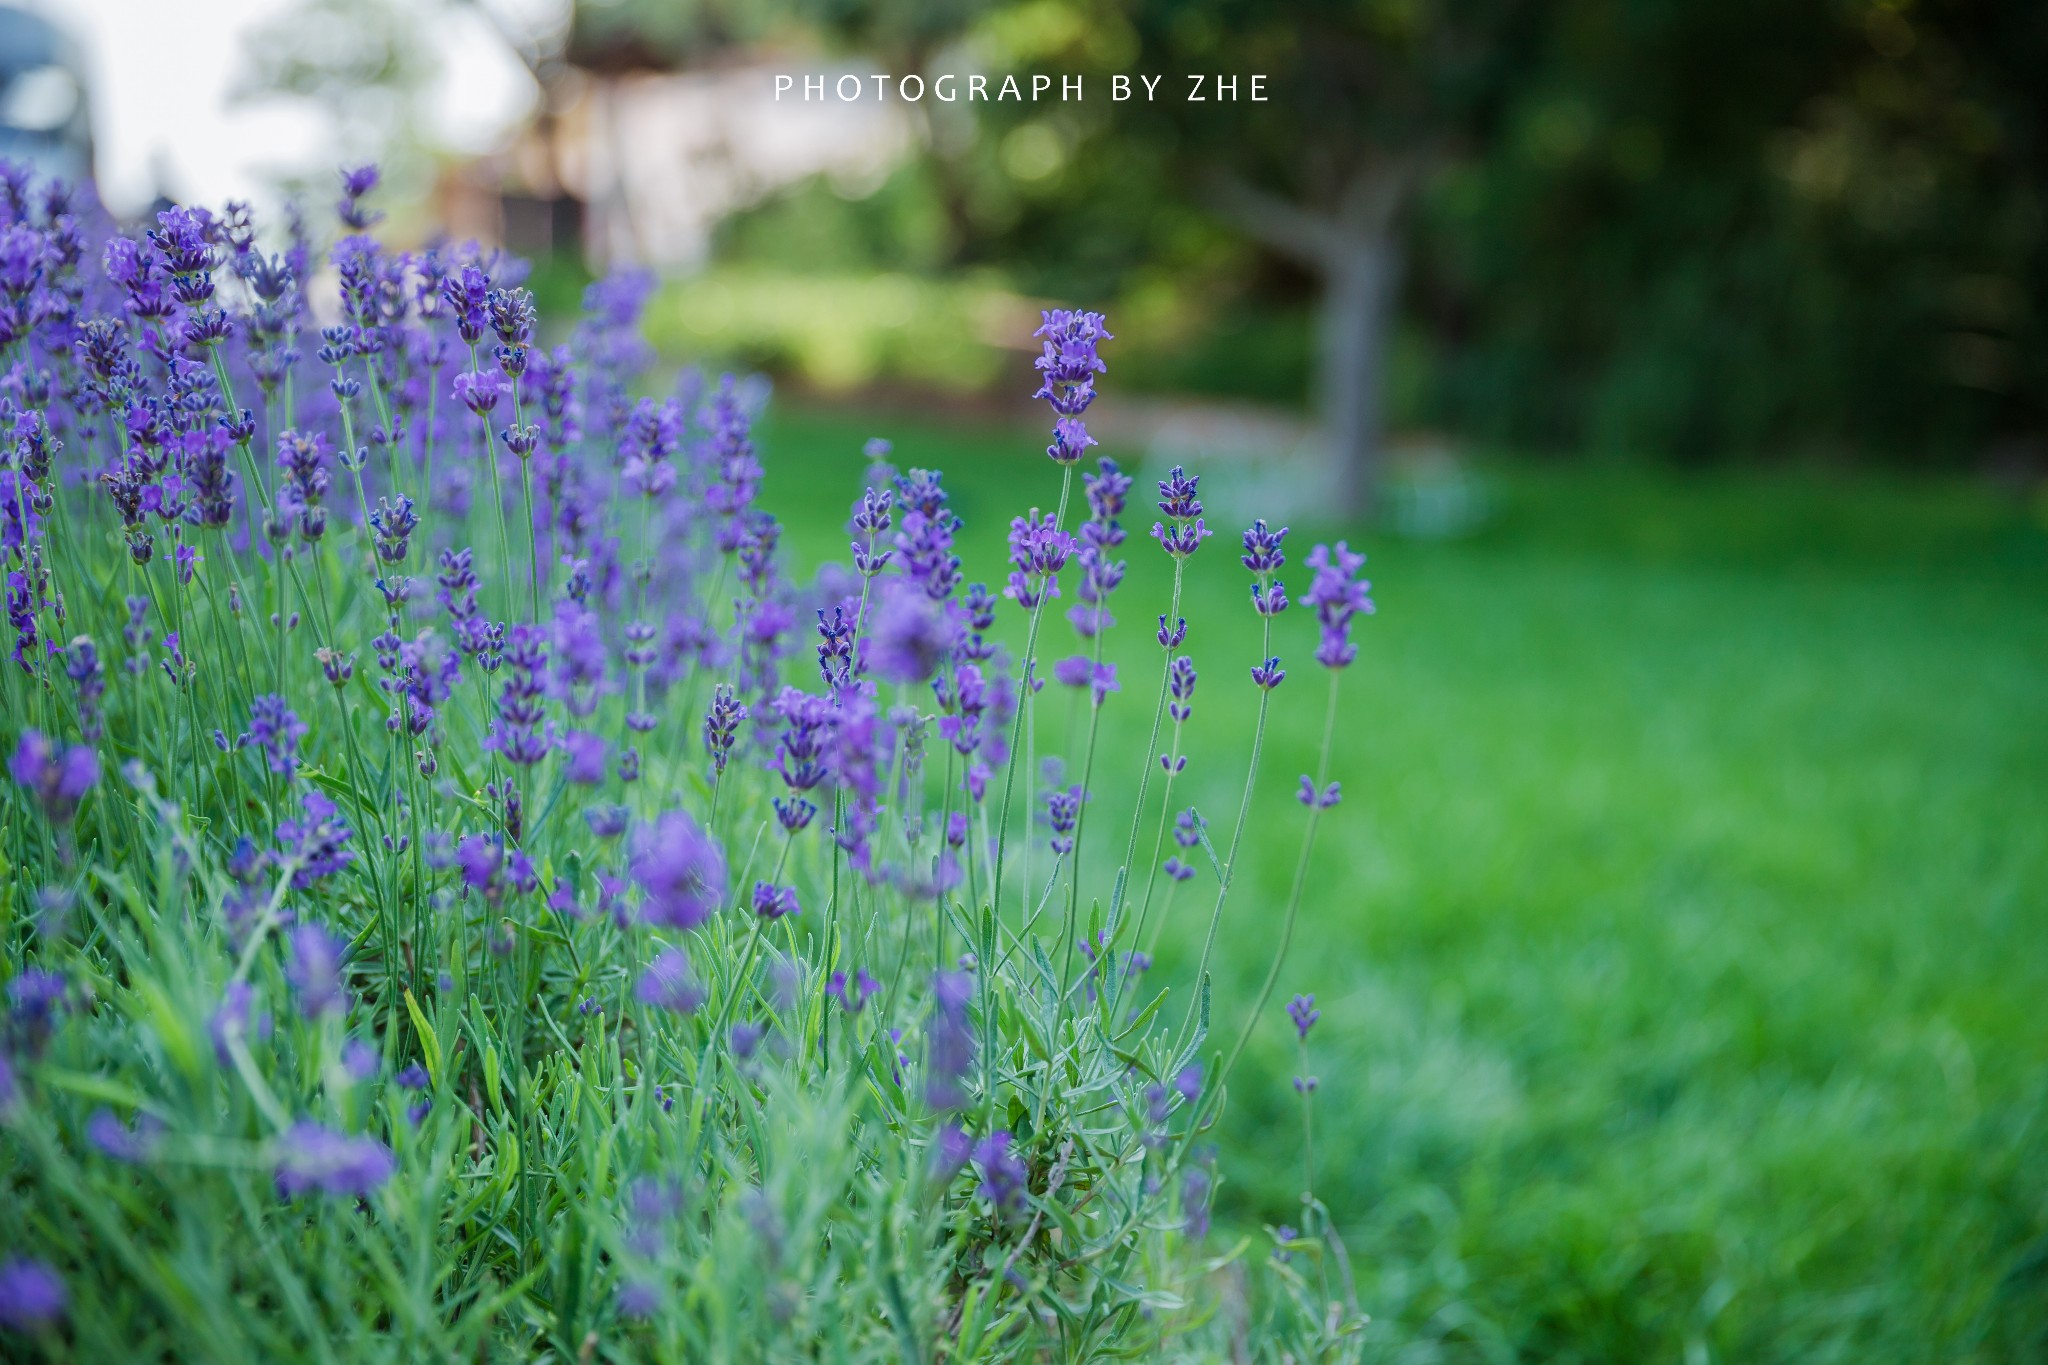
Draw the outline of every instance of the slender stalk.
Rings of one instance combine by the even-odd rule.
[[[1323,809],[1320,795],[1328,778],[1329,755],[1336,716],[1341,669],[1330,669],[1325,721],[1314,791],[1309,807],[1309,816],[1296,866],[1289,900],[1283,916],[1280,936],[1259,993],[1251,1009],[1246,1013],[1243,1026],[1219,1076],[1219,1081],[1227,1078],[1247,1044],[1270,997],[1288,951],[1305,885],[1307,869]]]
[[[991,912],[999,914],[1001,909],[1003,882],[1002,875],[1016,771],[1016,757],[1026,715],[1033,695],[1030,684],[1035,675],[1035,651],[1039,628],[1047,596],[1045,592],[1045,576],[1041,576],[1036,602],[1030,616],[1022,664],[1023,692],[1013,726],[1010,750],[1011,760],[1006,767],[1003,801],[998,818]],[[1055,532],[1060,528],[1069,498],[1072,480],[1072,466],[1064,466],[1061,493],[1054,523]]]
[[[1193,1028],[1199,1004],[1201,984],[1207,975],[1223,911],[1233,882],[1259,767],[1272,689],[1262,687],[1244,789],[1227,856],[1224,860],[1216,899],[1195,974],[1195,997],[1191,999],[1183,1036]],[[1262,639],[1262,659],[1269,656],[1271,629],[1271,619],[1266,617]]]

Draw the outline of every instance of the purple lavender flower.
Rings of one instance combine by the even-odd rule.
[[[1074,547],[1072,537],[1057,528],[1054,514],[1046,514],[1036,520],[1024,517],[1012,518],[1009,535],[1009,559],[1012,567],[1003,594],[1027,610],[1035,608],[1041,601],[1059,597],[1057,575],[1065,565]]]
[[[1125,534],[1120,521],[1133,480],[1122,473],[1115,461],[1105,458],[1098,461],[1098,471],[1083,477],[1090,518],[1079,527],[1077,557],[1082,570],[1076,594],[1080,601],[1067,613],[1070,621],[1084,638],[1091,638],[1115,623],[1106,606],[1108,596],[1121,584],[1126,567],[1123,561],[1112,559],[1109,553],[1124,542]]]
[[[1078,823],[1081,806],[1088,797],[1081,786],[1074,784],[1065,788],[1048,791],[1044,796],[1047,818],[1051,831],[1050,847],[1056,856],[1072,853],[1074,846],[1074,833]]]
[[[1286,675],[1285,671],[1280,665],[1280,659],[1275,656],[1269,658],[1261,665],[1254,665],[1251,670],[1251,676],[1256,685],[1263,690],[1269,692],[1281,684]]]
[[[648,500],[657,499],[668,493],[677,480],[677,470],[672,458],[681,442],[685,421],[682,405],[674,400],[659,404],[651,399],[642,399],[634,408],[619,437],[617,462],[624,487]]]
[[[650,963],[635,987],[635,998],[647,1005],[679,1014],[692,1014],[705,1003],[705,992],[693,976],[688,955],[682,948],[666,948]]]
[[[1144,1091],[1146,1131],[1141,1135],[1141,1139],[1148,1148],[1156,1150],[1164,1146],[1167,1140],[1166,1125],[1172,1110],[1172,1091],[1164,1084],[1156,1081],[1146,1086]]]
[[[329,1013],[340,1013],[348,1009],[349,997],[343,977],[343,959],[347,945],[320,925],[308,923],[296,926],[289,935],[290,955],[285,974],[298,998],[299,1010],[310,1020]]]
[[[1180,849],[1191,851],[1202,842],[1202,831],[1208,822],[1191,806],[1176,815],[1173,837]],[[1162,869],[1175,881],[1184,881],[1194,877],[1195,868],[1178,856],[1168,858]]]
[[[825,988],[826,995],[838,1001],[848,1014],[855,1015],[861,1013],[867,1000],[881,988],[865,967],[859,967],[851,981],[842,970],[833,972]]]
[[[1205,525],[1198,493],[1199,476],[1188,476],[1183,467],[1176,465],[1170,471],[1167,479],[1159,481],[1159,508],[1168,519],[1167,523],[1154,523],[1151,533],[1171,557],[1182,560],[1193,554],[1212,533]]]
[[[265,532],[274,541],[281,542],[289,535],[294,521],[303,540],[314,543],[323,537],[327,516],[323,503],[331,478],[324,464],[330,447],[325,435],[287,429],[277,439],[277,464],[282,473],[273,508],[273,517]]]
[[[1007,1130],[997,1130],[974,1145],[971,1158],[981,1177],[976,1193],[987,1201],[997,1216],[1008,1219],[1021,1216],[1028,1206],[1029,1170],[1014,1153],[1012,1136]]]
[[[783,726],[778,733],[775,761],[771,766],[793,793],[802,793],[816,787],[829,773],[828,757],[837,715],[830,699],[811,695],[794,688],[784,688],[772,705]]]
[[[586,823],[594,837],[607,840],[617,838],[624,834],[630,822],[630,811],[624,806],[608,805],[588,808],[584,813]]]
[[[761,1026],[743,1021],[732,1026],[729,1036],[729,1046],[735,1059],[744,1062],[753,1058],[765,1034]]]
[[[194,525],[214,529],[227,527],[233,516],[235,475],[228,462],[229,434],[222,427],[184,433],[177,440],[177,464],[193,498],[185,517]]]
[[[1183,723],[1191,717],[1191,701],[1197,682],[1197,672],[1191,658],[1185,655],[1179,655],[1172,660],[1168,670],[1168,679],[1170,694],[1173,699],[1169,706],[1169,714],[1176,723]]]
[[[1094,442],[1079,419],[1094,399],[1095,376],[1107,369],[1098,352],[1100,342],[1114,338],[1106,331],[1103,314],[1074,310],[1049,310],[1042,313],[1042,325],[1033,335],[1043,339],[1043,353],[1035,363],[1042,376],[1041,386],[1032,397],[1046,399],[1056,413],[1054,440],[1047,453],[1055,463],[1068,466],[1077,462]]]
[[[801,797],[773,798],[772,804],[780,824],[787,833],[794,834],[808,827],[817,810],[817,804]]]
[[[162,1125],[147,1114],[139,1115],[134,1127],[124,1124],[107,1108],[99,1108],[93,1113],[86,1124],[86,1135],[89,1142],[110,1159],[129,1164],[142,1164],[154,1156]]]
[[[531,291],[524,288],[491,289],[486,298],[486,308],[490,323],[500,342],[493,352],[500,371],[516,382],[526,369],[528,349],[536,319],[536,312]]]
[[[299,1120],[280,1141],[274,1178],[282,1196],[289,1198],[317,1192],[336,1197],[367,1198],[383,1185],[396,1170],[396,1158],[390,1149],[372,1137],[343,1135],[309,1120]]]
[[[213,1043],[216,1056],[222,1067],[233,1066],[232,1045],[238,1041],[245,1042],[252,1037],[260,1041],[270,1038],[273,1027],[272,1017],[268,1012],[256,1013],[254,989],[244,981],[233,981],[225,988],[221,1005],[209,1019],[209,1035]]]
[[[42,540],[43,524],[38,507],[40,492],[36,484],[19,471],[11,468],[0,468],[0,550],[11,556],[21,556],[28,547]]]
[[[69,1297],[65,1284],[55,1270],[43,1262],[15,1254],[0,1264],[0,1324],[18,1332],[32,1332],[49,1326],[66,1315]]]
[[[1125,561],[1110,559],[1098,545],[1084,542],[1076,555],[1080,571],[1076,594],[1078,601],[1067,613],[1068,620],[1082,638],[1093,638],[1115,625],[1115,619],[1106,606],[1108,597],[1121,584],[1126,568]],[[1092,523],[1083,526],[1085,532]]]
[[[473,569],[473,550],[465,547],[444,549],[439,556],[439,571],[435,577],[439,588],[435,597],[458,625],[474,620],[478,612],[477,594],[481,584]]]
[[[967,1102],[962,1083],[975,1061],[975,1036],[968,1019],[967,1007],[974,994],[974,981],[966,972],[937,972],[933,978],[932,1011],[927,1027],[926,1103],[941,1111],[960,1109]]]
[[[445,278],[441,286],[441,295],[464,343],[473,346],[481,340],[487,323],[487,308],[490,278],[479,265],[472,262],[463,266],[460,271]]]
[[[659,1284],[649,1279],[635,1278],[622,1281],[616,1299],[618,1311],[624,1319],[640,1321],[651,1319],[660,1309],[665,1297]]]
[[[727,890],[726,863],[719,846],[686,811],[672,810],[662,813],[653,825],[639,830],[630,866],[631,876],[644,892],[642,915],[648,922],[686,930],[700,925],[724,902]]]
[[[594,785],[603,781],[606,769],[607,743],[601,736],[582,731],[571,731],[563,737],[563,746],[566,756],[563,774],[568,781],[584,785]]]
[[[949,1181],[971,1158],[975,1145],[973,1139],[955,1123],[948,1122],[941,1127],[931,1146],[930,1163],[932,1177],[939,1182]]]
[[[560,604],[553,623],[551,693],[563,701],[572,715],[587,716],[593,712],[606,682],[607,649],[596,613],[572,601]]]
[[[1314,782],[1307,774],[1301,774],[1297,798],[1301,804],[1313,808],[1326,809],[1336,806],[1341,798],[1341,783],[1334,781],[1330,782],[1322,791],[1318,791]]]
[[[1210,1223],[1210,1199],[1213,1188],[1213,1180],[1208,1171],[1200,1165],[1191,1165],[1184,1174],[1181,1196],[1183,1227],[1186,1236],[1193,1241],[1203,1240],[1208,1234]]]
[[[891,528],[893,521],[891,514],[894,498],[893,489],[872,487],[864,489],[861,501],[855,505],[850,527],[862,537],[853,541],[851,547],[855,570],[867,578],[880,572],[895,555],[891,550],[875,551],[874,546],[877,537]]]
[[[897,481],[896,494],[904,513],[894,542],[903,559],[903,573],[935,602],[949,599],[960,578],[960,557],[953,551],[954,533],[962,525],[958,516],[950,511],[939,473],[915,468]]]
[[[501,876],[505,861],[505,851],[502,838],[496,835],[479,833],[465,836],[458,841],[454,853],[455,865],[459,868],[462,880],[467,887],[488,897],[502,893]]]
[[[363,208],[359,201],[380,184],[380,169],[372,163],[360,166],[341,170],[342,197],[336,206],[337,215],[344,225],[357,232],[367,231],[384,217],[382,212]]]
[[[844,606],[835,605],[828,621],[822,608],[817,611],[820,642],[816,649],[823,683],[829,691],[849,685],[852,679],[855,629],[854,621],[848,619]]]
[[[175,206],[157,214],[158,227],[147,231],[148,240],[160,255],[171,277],[174,295],[180,303],[190,306],[201,304],[212,298],[214,290],[211,275],[218,259],[207,238],[207,221],[204,211]]]
[[[712,760],[714,776],[722,775],[728,763],[740,723],[748,717],[749,709],[738,700],[731,685],[719,684],[716,688],[704,725],[705,745]]]
[[[1341,540],[1333,547],[1321,544],[1312,549],[1305,562],[1316,574],[1303,601],[1315,608],[1322,636],[1316,652],[1317,661],[1332,669],[1343,668],[1355,659],[1357,650],[1350,640],[1351,622],[1356,614],[1373,614],[1375,607],[1369,595],[1370,583],[1356,578],[1357,571],[1364,566],[1365,557],[1350,550]]]
[[[1109,663],[1096,663],[1084,655],[1076,655],[1056,661],[1053,670],[1054,681],[1064,686],[1091,689],[1093,705],[1100,706],[1109,694],[1119,690],[1116,665]]]
[[[898,579],[885,584],[869,630],[866,653],[867,666],[878,678],[895,683],[920,683],[931,677],[953,646],[954,630],[927,595]]]
[[[452,396],[479,417],[488,418],[498,405],[504,393],[504,385],[498,374],[490,371],[464,371],[456,375],[451,382]]]
[[[9,1040],[12,1045],[30,1056],[39,1055],[47,1044],[53,1032],[57,1015],[64,1005],[68,992],[68,983],[63,974],[53,971],[31,968],[21,972],[9,983],[8,991],[11,1007],[9,1017]]]
[[[1246,569],[1262,578],[1269,577],[1286,563],[1281,544],[1288,532],[1287,526],[1271,531],[1263,519],[1258,519],[1241,535],[1244,552],[1240,559]]]
[[[796,888],[792,886],[779,886],[766,880],[757,880],[752,891],[752,906],[756,915],[764,921],[772,921],[801,911]]]
[[[415,1092],[423,1092],[431,1086],[431,1077],[424,1067],[415,1062],[400,1070],[393,1079],[403,1089]],[[432,1097],[422,1094],[406,1108],[408,1122],[417,1127],[432,1109]]]
[[[1298,994],[1287,1004],[1287,1013],[1295,1025],[1300,1039],[1305,1042],[1308,1033],[1321,1016],[1321,1012],[1316,1008],[1314,994]]]
[[[402,562],[407,556],[411,536],[420,524],[411,497],[401,495],[394,501],[381,498],[369,518],[375,534],[374,548],[378,559],[384,563],[395,564]]]
[[[487,742],[511,763],[529,767],[542,761],[552,744],[551,726],[546,720],[544,704],[547,632],[538,625],[523,624],[513,626],[506,634],[505,658],[506,676],[497,703],[498,719]]]
[[[287,705],[284,698],[275,694],[265,694],[252,700],[250,729],[242,738],[243,742],[256,746],[262,754],[270,771],[282,775],[290,775],[296,771],[298,746],[309,729]]]
[[[27,789],[51,823],[69,824],[85,795],[99,780],[99,761],[96,751],[83,745],[71,746],[60,751],[44,733],[32,728],[24,729],[9,762],[9,772],[16,783]]]
[[[294,888],[304,891],[323,878],[337,874],[353,861],[354,852],[346,847],[353,833],[339,817],[335,804],[320,790],[308,789],[301,798],[302,818],[280,821],[276,832],[285,857],[298,864],[291,880]]]
[[[704,494],[705,502],[723,521],[716,541],[721,551],[737,549],[742,520],[751,506],[763,474],[751,437],[751,420],[742,403],[735,378],[727,374],[699,416],[707,434],[705,461],[712,478]]]

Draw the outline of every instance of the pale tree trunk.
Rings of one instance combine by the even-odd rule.
[[[1372,510],[1382,479],[1387,357],[1399,280],[1399,250],[1390,234],[1366,235],[1349,242],[1325,268],[1319,325],[1317,406],[1331,461],[1335,502],[1348,516],[1363,516]]]
[[[1315,271],[1323,285],[1318,331],[1316,401],[1331,468],[1331,488],[1336,507],[1348,518],[1370,513],[1379,489],[1385,421],[1385,372],[1402,260],[1395,225],[1418,171],[1413,160],[1376,164],[1354,176],[1333,213],[1317,212],[1232,180],[1218,184],[1213,196],[1220,210],[1258,241]]]

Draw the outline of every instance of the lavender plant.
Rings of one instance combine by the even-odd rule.
[[[1122,683],[1105,657],[1133,480],[1105,457],[1081,477],[1086,516],[1067,516],[1108,333],[1098,313],[1048,312],[1039,333],[1058,499],[1011,522],[1006,583],[966,582],[945,482],[874,447],[852,505],[850,565],[793,583],[759,496],[755,385],[655,380],[635,327],[650,281],[627,273],[591,287],[582,319],[547,345],[518,260],[468,244],[394,252],[372,238],[375,168],[345,173],[335,240],[320,249],[300,218],[266,251],[246,208],[171,208],[133,234],[66,190],[0,164],[0,542],[13,651],[0,686],[10,781],[0,799],[0,942],[8,1009],[0,1043],[0,1340],[35,1359],[834,1358],[1352,1357],[1361,1324],[1336,1236],[1304,1177],[1305,1227],[1265,1260],[1210,1242],[1214,1125],[1226,1079],[1280,974],[1330,776],[1302,777],[1303,852],[1265,989],[1229,1051],[1214,1046],[1207,967],[1248,823],[1276,658],[1284,528],[1243,534],[1266,646],[1248,663],[1256,721],[1240,811],[1220,857],[1198,812],[1172,804],[1198,677],[1180,610],[1181,569],[1210,536],[1193,474],[1162,480],[1153,537],[1175,566],[1145,768],[1128,813],[1098,808],[1096,739]],[[1191,1001],[1146,984],[1151,948],[1201,848],[1218,882]],[[1366,589],[1342,544],[1309,555],[1331,718]],[[1039,776],[1049,604],[1063,599],[1079,647],[1048,669],[1083,709],[1066,757],[1077,780]],[[1084,889],[1082,853],[1127,826],[1113,883]],[[324,264],[340,294],[323,327],[309,293]]]

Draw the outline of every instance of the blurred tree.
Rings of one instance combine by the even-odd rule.
[[[1001,70],[1079,72],[1089,77],[1094,104],[1053,113],[986,108],[996,162],[1022,189],[988,184],[989,147],[935,139],[941,193],[967,259],[992,236],[1003,245],[989,254],[1045,258],[1048,239],[1018,241],[1045,224],[1029,204],[1053,205],[1069,230],[1055,233],[1064,266],[1111,277],[1138,257],[1189,255],[1186,210],[1212,212],[1316,278],[1320,287],[1316,395],[1334,464],[1336,497],[1351,511],[1363,511],[1375,493],[1385,417],[1384,368],[1404,257],[1401,232],[1417,189],[1435,168],[1485,141],[1531,16],[1530,0],[1134,0],[1084,9],[1054,1],[790,0],[808,20],[896,73],[925,72],[946,51]],[[1112,105],[1111,78],[1139,73],[1164,79]]]
[[[1249,0],[1130,0],[1123,17],[1137,37],[1143,68],[1166,77],[1154,99],[1130,102],[1126,134],[1157,139],[1169,147],[1170,177],[1258,242],[1308,270],[1321,285],[1316,394],[1334,465],[1336,499],[1348,513],[1366,511],[1376,491],[1385,421],[1384,376],[1403,263],[1405,224],[1418,189],[1445,166],[1486,146],[1529,36],[1534,14],[1526,0],[1304,0],[1280,6]],[[1255,77],[1265,98],[1254,102]]]
[[[1313,276],[1321,299],[1319,391],[1353,503],[1369,499],[1381,417],[1383,357],[1399,281],[1435,352],[1430,417],[1516,441],[1696,455],[1812,447],[1938,454],[2041,431],[2048,388],[2048,186],[2043,185],[2048,7],[2012,0],[1562,0],[1541,7],[1512,0],[1130,0],[1080,13],[1052,0],[1021,0],[979,26],[984,45],[1007,70],[1090,71],[1087,105],[986,109],[1025,206],[992,247],[1094,289],[1144,274],[1143,261],[1194,259],[1191,211],[1218,217]],[[1166,75],[1156,99],[1102,104],[1104,79],[1118,70]],[[1242,279],[1243,263],[1211,251],[1207,261]],[[1217,74],[1236,81],[1234,103],[1215,100]],[[1248,101],[1253,73],[1264,73],[1267,103]],[[1186,98],[1197,72],[1208,99]]]
[[[2041,429],[2043,385],[2043,106],[2037,72],[2048,57],[2048,9],[2019,3],[1889,0],[1831,4],[1733,0],[1710,6],[1619,0],[1571,0],[1553,10],[1524,55],[1495,139],[1482,156],[1441,177],[1424,204],[1421,271],[1412,300],[1445,346],[1440,403],[1445,414],[1509,438],[1698,457],[1800,446],[1933,455]]]
[[[416,13],[402,0],[296,0],[250,33],[244,42],[243,69],[230,97],[244,101],[282,95],[304,100],[320,111],[331,130],[332,159],[337,163],[410,156],[418,153],[422,96],[439,67]],[[318,172],[323,190],[332,178],[331,166]]]

